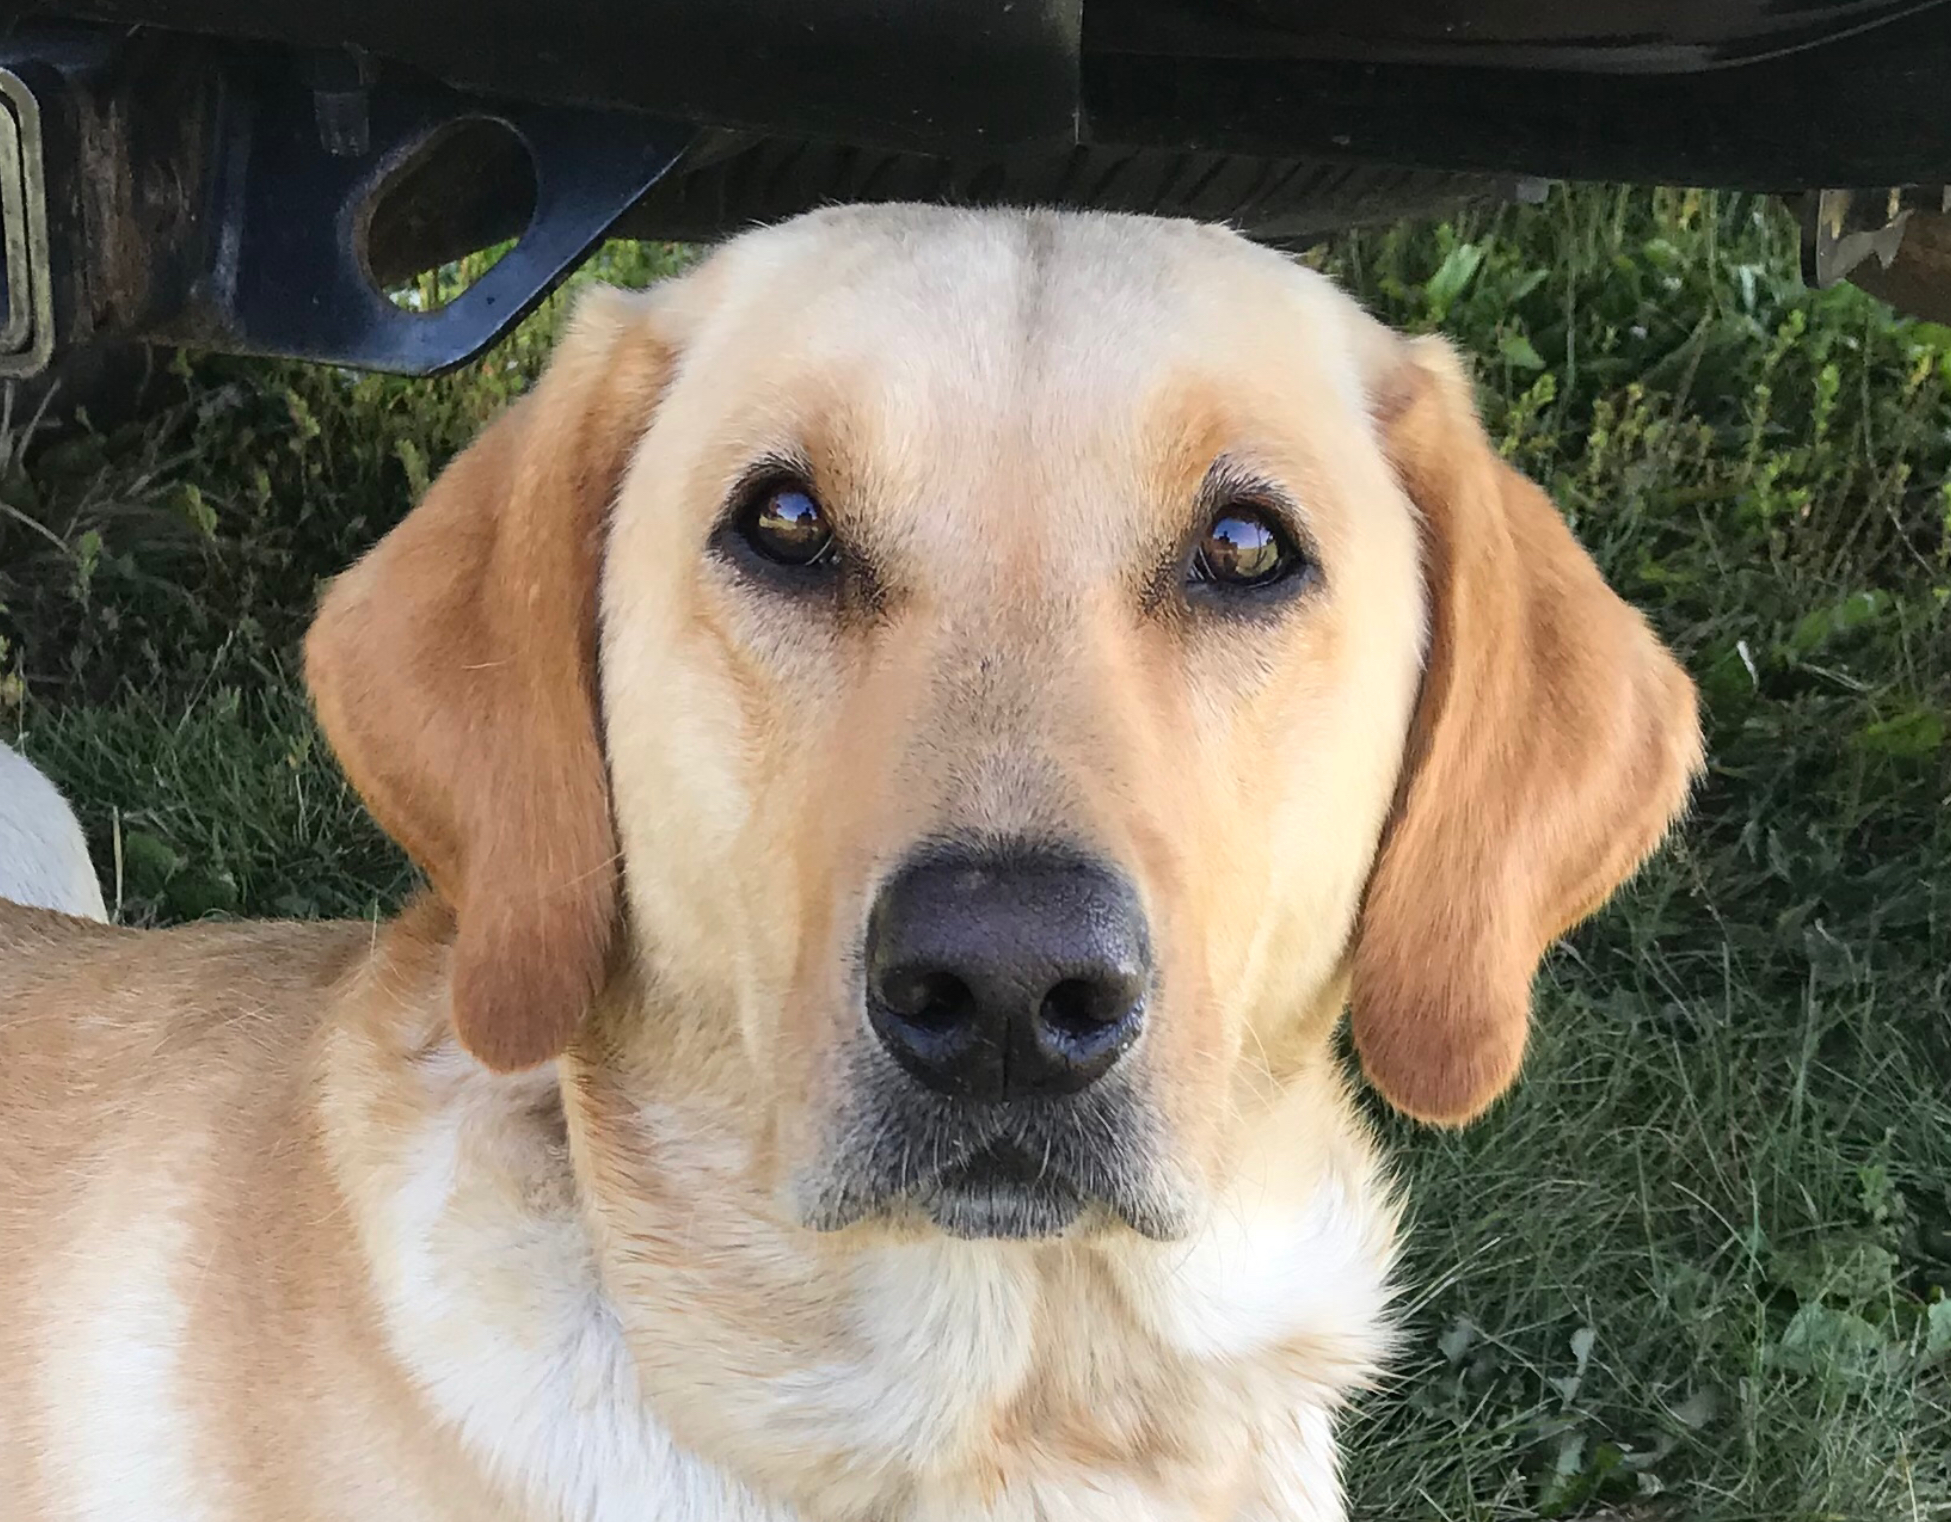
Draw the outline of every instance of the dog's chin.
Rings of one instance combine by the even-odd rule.
[[[889,1230],[901,1237],[937,1234],[960,1240],[1033,1242],[1131,1232],[1156,1241],[1174,1240],[1189,1231],[1193,1215],[1184,1203],[1131,1188],[1088,1189],[1073,1175],[1006,1143],[985,1146],[923,1179],[903,1185],[844,1183],[829,1178],[796,1188],[792,1204],[802,1227],[827,1233],[861,1227]]]
[[[860,1228],[905,1239],[941,1234],[956,1239],[1028,1241],[1135,1234],[1155,1240],[1173,1240],[1194,1228],[1202,1193],[1160,1144],[1158,1123],[1127,1080],[1112,1079],[1061,1101],[1019,1105],[971,1105],[929,1094],[871,1050],[847,1088],[848,1098],[822,1125],[819,1143],[799,1149],[805,1163],[782,1180],[781,1207],[803,1228],[828,1233]]]
[[[1032,1240],[1059,1236],[1072,1227],[1084,1211],[1085,1201],[1067,1180],[1053,1175],[1013,1149],[998,1146],[985,1149],[946,1169],[916,1194],[914,1201],[924,1215],[946,1235],[964,1239]]]

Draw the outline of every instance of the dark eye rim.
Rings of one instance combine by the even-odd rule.
[[[1242,605],[1288,600],[1312,588],[1321,578],[1320,560],[1310,537],[1296,526],[1294,512],[1277,493],[1258,487],[1245,490],[1233,489],[1209,498],[1185,551],[1182,574],[1185,592],[1189,599],[1223,604]],[[1283,555],[1278,573],[1252,582],[1229,581],[1203,570],[1205,542],[1215,524],[1228,517],[1251,517],[1266,523]]]
[[[843,559],[840,541],[829,512],[805,470],[787,462],[767,462],[749,472],[730,492],[711,536],[711,550],[746,574],[790,590],[802,590],[832,581]],[[828,541],[816,555],[805,561],[784,560],[767,552],[754,540],[753,519],[767,498],[783,489],[804,493],[827,519]]]

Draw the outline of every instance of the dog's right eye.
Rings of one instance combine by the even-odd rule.
[[[794,568],[811,568],[829,563],[835,555],[834,537],[823,509],[806,485],[788,480],[763,484],[753,491],[732,520],[737,533],[755,553],[774,564]]]

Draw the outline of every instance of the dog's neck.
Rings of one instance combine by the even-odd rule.
[[[1020,1244],[810,1233],[785,1222],[757,1180],[737,1115],[663,1094],[618,1094],[612,1074],[573,1055],[556,1071],[500,1079],[477,1067],[426,1016],[446,1008],[439,957],[414,948],[371,980],[387,1018],[343,1026],[328,1045],[323,1118],[336,1169],[357,1216],[394,1354],[437,1411],[536,1518],[672,1518],[674,1522],[801,1522],[907,1518],[1338,1519],[1332,1414],[1383,1355],[1385,1279],[1393,1226],[1372,1158],[1332,1075],[1296,1087],[1253,1139],[1233,1187],[1193,1238]]]

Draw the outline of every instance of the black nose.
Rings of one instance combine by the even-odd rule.
[[[923,1084],[941,1093],[984,1102],[1076,1092],[1106,1073],[1138,1035],[1151,969],[1148,935],[1135,895],[1124,879],[1090,862],[1067,856],[1025,852],[1014,854],[932,854],[903,868],[884,886],[870,916],[866,946],[867,1000],[871,1023],[888,1051]]]

